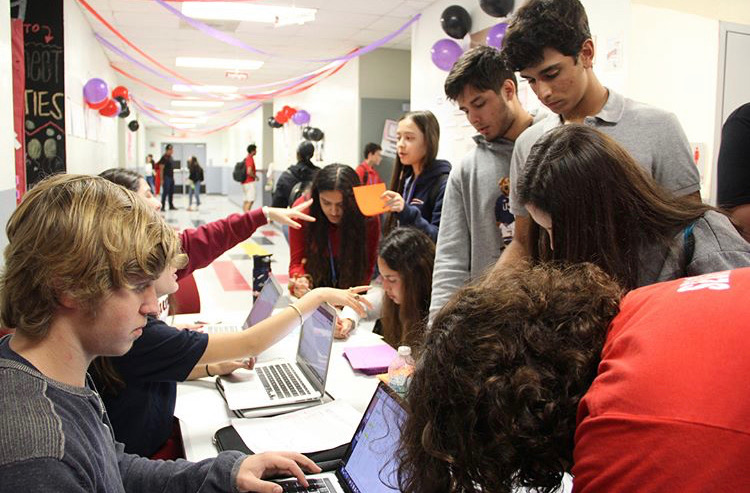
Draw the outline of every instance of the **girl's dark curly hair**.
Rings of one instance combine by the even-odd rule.
[[[312,278],[314,287],[330,287],[347,288],[368,283],[367,273],[368,261],[366,234],[366,218],[362,214],[356,204],[352,188],[361,184],[357,174],[352,167],[342,164],[330,164],[319,171],[312,183],[311,192],[313,203],[310,208],[310,214],[317,219],[306,226],[306,271]],[[337,191],[342,193],[344,212],[336,234],[340,234],[338,254],[336,262],[337,285],[333,286],[328,247],[328,233],[330,224],[320,205],[320,192]]]
[[[579,0],[529,0],[513,15],[504,39],[502,52],[508,66],[512,71],[520,71],[543,61],[543,52],[545,48],[551,48],[567,56],[577,57],[585,41],[591,37],[587,15]]]
[[[555,490],[571,466],[578,403],[594,379],[608,326],[618,311],[622,289],[601,270],[592,264],[580,264],[565,268],[541,264],[529,269],[509,269],[459,291],[439,313],[425,339],[407,396],[410,412],[404,426],[400,451],[399,484],[403,492],[505,492],[519,486],[533,487],[543,492]]]

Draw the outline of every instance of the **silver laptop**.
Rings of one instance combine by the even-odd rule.
[[[371,400],[356,431],[340,465],[336,468],[335,473],[324,473],[307,476],[311,488],[305,489],[294,479],[277,481],[283,488],[283,492],[314,491],[322,493],[389,493],[399,491],[397,477],[398,464],[397,455],[400,437],[400,429],[406,418],[406,413],[401,400],[391,389],[381,382]]]
[[[306,319],[301,328],[297,352],[295,361],[282,358],[256,364],[254,370],[241,375],[233,374],[221,378],[224,394],[230,409],[238,409],[243,412],[258,409],[272,410],[276,407],[297,403],[317,403],[324,397],[332,347],[336,316],[336,310],[328,304],[322,304]]]
[[[246,319],[242,325],[230,324],[213,324],[202,327],[203,331],[209,334],[225,333],[232,332],[238,332],[254,325],[267,318],[271,315],[276,304],[282,293],[282,287],[271,273],[254,303]]]

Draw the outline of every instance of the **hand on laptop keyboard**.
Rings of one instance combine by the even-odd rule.
[[[277,483],[282,486],[284,493],[310,492],[325,493],[335,493],[335,490],[328,479],[322,478],[324,479],[308,479],[309,485],[307,489],[295,480],[278,481]]]

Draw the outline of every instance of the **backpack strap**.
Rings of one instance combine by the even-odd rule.
[[[687,269],[693,258],[695,247],[695,238],[693,232],[695,222],[691,223],[691,224],[684,228],[683,233],[683,249],[684,257],[685,261],[683,270],[685,275],[688,275]]]

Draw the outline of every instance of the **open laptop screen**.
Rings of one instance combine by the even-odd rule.
[[[270,316],[281,294],[281,287],[271,274],[254,303],[251,310],[243,326],[243,330],[264,320]]]
[[[349,491],[356,492],[379,493],[398,491],[397,475],[398,463],[396,457],[399,445],[401,427],[406,417],[406,412],[395,396],[389,393],[383,384],[380,384],[352,440],[349,455],[344,459],[345,463],[338,471],[340,479],[347,485]]]
[[[335,310],[326,304],[322,304],[305,321],[301,330],[298,354],[298,362],[309,370],[309,377],[314,378],[320,389],[324,388],[329,362],[333,339],[333,334],[335,318]]]

